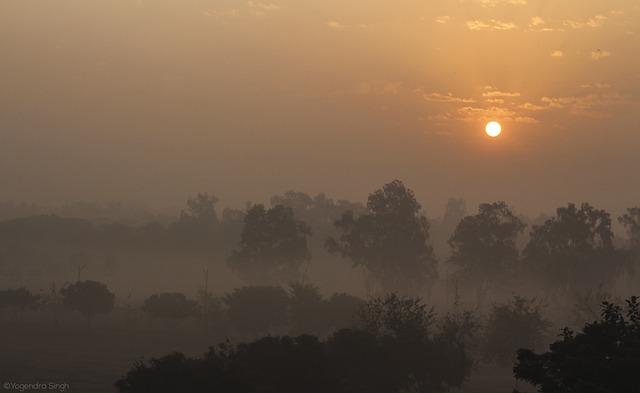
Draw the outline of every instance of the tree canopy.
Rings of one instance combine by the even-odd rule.
[[[505,202],[497,202],[490,204],[486,203],[480,204],[478,214],[465,217],[459,222],[449,241],[452,251],[450,261],[460,268],[459,274],[464,279],[475,284],[478,308],[482,307],[485,296],[491,285],[504,280],[505,276],[513,271],[518,260],[519,256],[515,241],[517,236],[524,230],[525,225],[519,218],[514,215]]]
[[[603,302],[601,319],[585,325],[580,333],[575,333],[568,328],[564,329],[560,339],[552,344],[548,352],[537,354],[530,349],[518,349],[517,362],[513,369],[515,377],[535,385],[541,393],[583,392],[588,393],[636,393],[640,384],[640,310],[640,304],[635,296],[626,300],[626,310],[613,303]]]
[[[280,287],[268,286],[247,286],[240,288],[235,288],[232,293],[223,297],[223,301],[227,307],[227,314],[232,325],[239,331],[254,336],[270,333],[270,330],[285,326],[288,321],[288,317],[289,297],[285,290]]]
[[[558,290],[563,294],[582,291],[602,285],[606,288],[610,287],[629,256],[613,247],[613,236],[610,214],[603,210],[598,210],[584,202],[579,208],[571,203],[566,207],[557,208],[557,216],[549,219],[542,225],[533,227],[530,240],[524,251],[525,259],[528,266],[548,287]]]
[[[164,324],[168,330],[173,331],[179,321],[196,314],[197,303],[191,299],[187,299],[185,295],[181,293],[162,293],[155,294],[146,299],[140,309],[151,317],[160,319]]]
[[[346,211],[334,225],[343,232],[338,241],[331,237],[324,244],[331,253],[339,253],[344,257],[349,257],[355,265],[364,267],[373,279],[380,283],[384,292],[416,292],[423,288],[431,286],[437,279],[437,263],[431,246],[427,244],[429,237],[429,225],[427,219],[420,212],[421,206],[415,198],[414,193],[398,180],[394,180],[368,196],[367,207],[368,213],[355,217],[352,211]]]
[[[311,236],[311,229],[303,222],[296,219],[291,208],[280,205],[267,209],[262,205],[258,204],[247,210],[241,235],[240,244],[240,249],[233,252],[227,261],[228,265],[239,273],[241,278],[254,283],[285,283],[300,279],[302,265],[310,260],[311,255],[307,245],[307,237]]]
[[[92,325],[93,320],[96,313],[107,313],[111,311],[114,305],[115,299],[115,294],[109,291],[106,285],[95,281],[87,280],[85,281],[79,281],[66,287],[61,290],[63,298],[63,304],[77,310],[86,316],[88,329],[90,330]]]

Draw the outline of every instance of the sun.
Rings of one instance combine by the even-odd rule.
[[[497,137],[501,132],[501,126],[499,123],[495,121],[490,121],[492,122],[487,123],[485,127],[485,130],[487,134],[491,137]]]

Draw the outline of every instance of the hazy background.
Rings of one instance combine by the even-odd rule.
[[[471,212],[479,202],[505,200],[518,211],[533,216],[571,202],[587,201],[616,215],[640,201],[640,135],[640,6],[633,0],[551,2],[527,0],[411,1],[221,1],[170,0],[58,1],[2,0],[0,12],[0,200],[59,205],[82,200],[100,203],[117,200],[159,208],[182,207],[188,196],[207,191],[221,198],[220,205],[242,208],[246,201],[267,202],[269,197],[291,189],[363,202],[369,193],[395,178],[403,179],[426,209],[439,214],[448,196],[464,197]],[[489,119],[501,121],[504,134],[493,140],[484,135],[484,125]]]

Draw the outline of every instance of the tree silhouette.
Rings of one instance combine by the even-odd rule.
[[[90,332],[93,320],[96,313],[107,313],[111,311],[114,305],[115,298],[115,294],[109,291],[106,285],[95,281],[87,280],[85,281],[79,281],[66,287],[61,289],[63,300],[63,304],[84,314],[87,319],[87,327]]]
[[[18,322],[26,309],[37,309],[39,297],[34,295],[24,287],[21,287],[17,289],[12,289],[0,290],[0,309],[5,308],[9,308],[14,322]]]
[[[380,297],[372,298],[362,306],[359,312],[359,318],[364,330],[368,331],[375,336],[390,336],[400,339],[410,341],[418,341],[429,336],[429,327],[435,322],[435,315],[433,308],[429,308],[423,303],[421,298],[414,298],[406,296],[400,296],[393,293]]]
[[[617,219],[625,227],[633,254],[633,257],[628,259],[627,263],[625,266],[627,275],[628,275],[630,285],[637,276],[638,265],[640,264],[640,207],[627,208],[627,212]]]
[[[288,323],[287,315],[289,303],[289,299],[287,293],[281,287],[267,286],[246,286],[248,287],[235,288],[232,293],[224,296],[223,301],[227,307],[227,315],[232,325],[240,332],[248,334],[254,337],[260,334],[267,334],[272,329],[283,327]]]
[[[505,202],[497,202],[490,204],[480,204],[478,214],[463,218],[459,223],[449,241],[453,253],[449,261],[460,267],[459,274],[465,281],[473,283],[476,291],[478,309],[481,309],[488,291],[495,283],[503,281],[506,276],[513,271],[519,255],[515,242],[517,236],[524,230],[525,226],[521,220],[515,217]]]
[[[266,210],[263,205],[255,205],[246,212],[240,243],[241,249],[233,252],[227,261],[228,265],[239,273],[241,278],[250,282],[265,283],[284,283],[298,280],[301,275],[301,266],[310,260],[311,256],[307,246],[307,237],[311,236],[311,229],[303,222],[295,219],[292,209],[281,205],[277,205],[270,209]]]
[[[185,294],[179,293],[163,293],[159,294],[155,294],[146,299],[142,305],[141,310],[146,313],[152,318],[160,319],[165,326],[170,331],[174,331],[179,321],[196,314],[197,304],[195,301],[186,298]]]
[[[357,314],[363,304],[365,303],[363,299],[344,293],[334,293],[329,299],[326,304],[324,319],[325,317],[328,328],[333,331],[345,328],[354,328],[357,324]]]
[[[539,354],[529,349],[519,349],[517,355],[517,362],[513,369],[515,377],[535,385],[540,393],[577,392],[594,393],[599,392],[636,393],[640,384],[640,312],[638,298],[634,296],[628,299],[625,312],[622,307],[603,301],[601,319],[585,325],[580,333],[575,333],[568,328],[564,329],[560,339],[549,346],[551,351]]]
[[[298,283],[292,283],[289,285],[290,293],[290,310],[289,310],[291,330],[294,336],[302,334],[310,334],[318,336],[324,334],[328,328],[327,320],[325,316],[325,312],[327,308],[327,303],[323,298],[317,287],[310,284]]]
[[[629,255],[621,251],[614,249],[610,215],[603,210],[598,210],[584,202],[579,209],[573,204],[557,209],[557,217],[548,219],[542,226],[533,226],[530,239],[524,251],[525,261],[531,270],[538,275],[549,290],[556,290],[558,294],[565,296],[573,292],[579,292],[602,285],[606,289],[610,287]]]
[[[542,344],[550,324],[542,317],[540,304],[536,304],[535,299],[528,299],[519,296],[515,296],[510,302],[501,304],[494,304],[486,325],[482,347],[482,354],[485,361],[492,361],[503,367],[512,364],[515,359],[516,350],[523,347],[534,348],[539,348]]]
[[[401,291],[407,293],[414,293],[425,287],[429,288],[437,278],[437,263],[431,246],[427,245],[429,225],[426,218],[420,214],[421,205],[416,201],[414,193],[398,180],[394,180],[368,196],[367,207],[369,213],[355,217],[352,211],[347,211],[335,224],[342,233],[338,241],[331,237],[324,244],[331,253],[339,253],[344,257],[349,257],[355,265],[364,267],[373,279],[381,283],[383,290],[387,292]]]
[[[179,220],[171,225],[171,230],[175,239],[190,251],[196,251],[208,254],[212,252],[216,243],[216,231],[219,224],[215,207],[219,199],[215,196],[204,193],[198,193],[196,197],[189,197],[186,204],[186,208],[180,212]]]

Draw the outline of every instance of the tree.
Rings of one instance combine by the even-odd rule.
[[[190,299],[187,299],[185,295],[181,293],[162,293],[155,294],[146,299],[142,305],[141,310],[146,313],[152,318],[160,319],[165,326],[170,331],[174,331],[179,321],[186,319],[187,317],[195,315],[197,306],[196,302]]]
[[[538,348],[542,345],[546,332],[550,325],[542,316],[540,304],[536,304],[535,299],[528,299],[519,296],[515,296],[510,302],[501,304],[494,304],[486,325],[482,347],[483,358],[487,361],[492,361],[503,367],[512,364],[515,359],[516,350],[523,347],[532,348]]]
[[[486,203],[480,204],[478,214],[463,218],[459,223],[449,241],[452,251],[450,261],[460,268],[459,275],[468,282],[474,283],[477,299],[477,306],[480,310],[491,285],[503,281],[506,276],[513,271],[519,255],[515,242],[517,236],[524,230],[525,226],[522,221],[513,214],[505,202],[496,202],[491,204]]]
[[[215,206],[219,200],[218,198],[213,195],[210,196],[206,193],[198,193],[196,197],[189,197],[186,204],[187,205],[186,209],[181,211],[180,218],[181,221],[190,222],[202,222],[211,225],[215,225],[217,222],[217,215],[215,210]]]
[[[564,329],[560,339],[551,344],[548,352],[537,354],[530,349],[519,349],[517,353],[517,362],[513,369],[515,377],[535,385],[541,393],[577,392],[594,393],[598,392],[635,393],[640,385],[640,312],[639,298],[634,296],[626,300],[626,313],[620,306],[603,301],[601,319],[585,325],[580,332],[576,334],[568,328]]]
[[[618,218],[619,222],[625,227],[629,240],[631,249],[634,255],[627,260],[627,264],[625,266],[629,281],[629,287],[637,275],[638,265],[640,265],[640,207],[631,207],[633,208],[628,208],[625,214]]]
[[[362,305],[359,314],[359,318],[364,330],[369,332],[376,336],[391,336],[399,339],[411,341],[420,340],[429,336],[429,328],[433,323],[435,319],[435,315],[433,308],[429,308],[423,303],[421,298],[414,298],[406,296],[401,296],[394,293],[380,297],[372,298],[366,303]]]
[[[95,281],[87,280],[85,281],[79,281],[66,287],[61,289],[63,300],[63,305],[67,306],[80,312],[87,318],[87,327],[90,332],[94,317],[96,313],[100,313],[105,314],[111,311],[114,305],[115,299],[115,294],[109,291],[106,285]]]
[[[290,320],[291,330],[294,336],[302,334],[310,334],[318,336],[324,333],[328,328],[325,316],[326,302],[323,298],[317,287],[310,284],[298,283],[290,283]]]
[[[442,392],[451,387],[461,387],[469,373],[472,363],[465,346],[457,337],[445,331],[432,331],[436,316],[432,308],[428,308],[421,299],[389,294],[383,297],[373,298],[363,305],[359,314],[363,330],[376,339],[377,344],[374,348],[374,359],[381,359],[385,369],[380,370],[378,361],[373,363],[374,370],[369,370],[369,375],[376,375],[383,380],[376,383],[383,389],[374,391],[397,391]],[[380,352],[376,354],[376,346]]]
[[[218,225],[218,220],[215,206],[219,200],[217,197],[203,193],[198,193],[196,197],[189,197],[186,204],[186,208],[181,211],[179,220],[171,226],[179,240],[189,248],[202,251],[211,252],[215,242],[216,229]]]
[[[598,210],[584,202],[579,209],[571,203],[566,207],[557,208],[557,217],[550,218],[542,226],[533,226],[530,239],[524,251],[526,265],[547,285],[549,290],[555,290],[558,294],[566,296],[571,293],[579,292],[602,285],[606,289],[610,288],[629,255],[614,248],[610,214],[603,210]]]
[[[247,210],[240,242],[241,249],[233,252],[227,261],[228,265],[240,274],[241,278],[250,282],[267,283],[279,283],[300,280],[302,265],[310,260],[311,256],[307,246],[307,237],[311,236],[311,230],[305,223],[296,219],[291,208],[277,205],[267,210],[260,203]]]
[[[0,290],[0,309],[7,307],[9,308],[14,322],[18,322],[26,309],[37,309],[39,297],[33,295],[30,291],[23,287],[16,289]]]
[[[62,313],[63,305],[63,300],[62,289],[65,287],[58,289],[54,282],[49,290],[45,292],[41,290],[42,293],[39,298],[39,303],[43,314],[46,309],[50,309],[52,313],[53,322],[55,327],[57,327]]]
[[[601,303],[604,301],[609,302],[620,302],[621,299],[613,294],[610,290],[605,290],[601,284],[599,287],[594,289],[590,288],[583,292],[576,292],[572,297],[572,303],[571,307],[573,312],[573,321],[577,327],[598,320],[600,316]]]
[[[271,329],[283,327],[288,323],[287,316],[289,301],[287,293],[281,287],[267,286],[247,286],[240,288],[235,288],[232,293],[224,296],[223,301],[227,307],[227,315],[232,325],[240,332],[248,334],[255,337],[260,334],[268,333]]]
[[[357,324],[357,314],[363,304],[365,303],[363,299],[344,293],[334,293],[329,299],[326,304],[324,317],[329,328],[329,330],[334,331],[346,328],[354,328]]]
[[[627,212],[618,218],[619,222],[626,228],[632,248],[637,250],[640,249],[640,207],[627,208]]]
[[[335,225],[343,233],[337,241],[330,236],[324,244],[331,253],[339,253],[344,257],[349,257],[355,266],[364,267],[372,278],[381,284],[384,291],[389,292],[400,291],[410,293],[415,293],[424,288],[429,288],[437,280],[437,263],[431,246],[426,244],[429,237],[429,225],[426,218],[420,214],[421,205],[416,201],[414,193],[398,180],[394,180],[368,196],[367,207],[369,213],[355,217],[352,211],[345,212]]]

